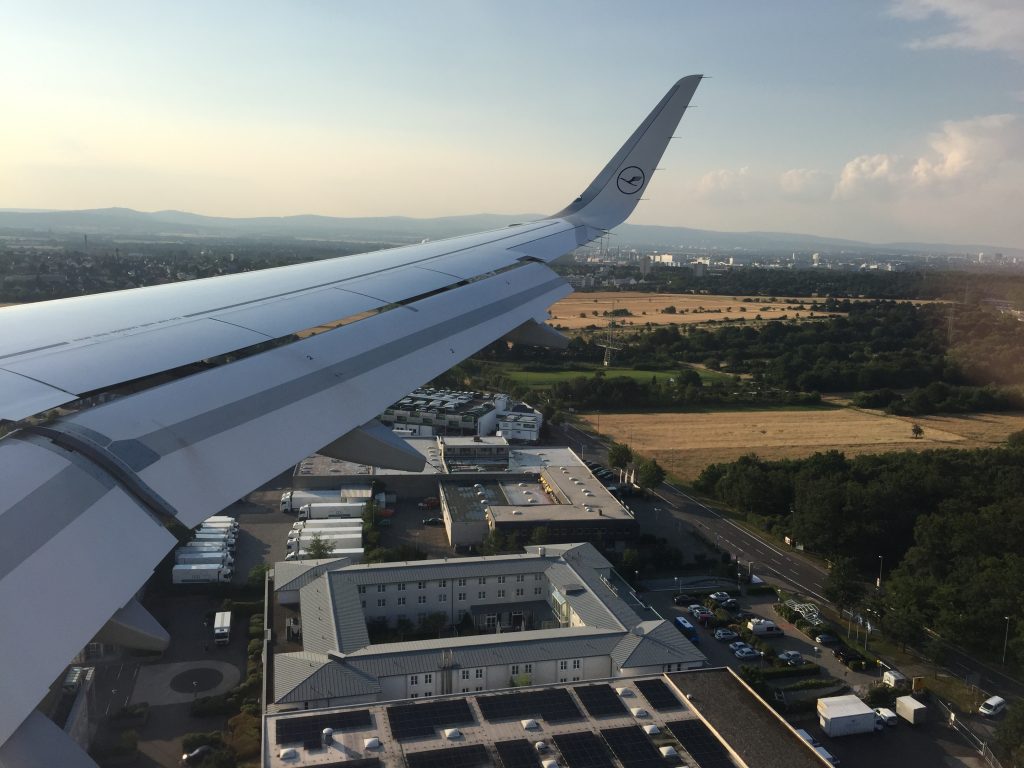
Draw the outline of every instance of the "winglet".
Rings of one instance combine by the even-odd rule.
[[[553,216],[599,229],[611,229],[626,220],[632,212],[647,186],[664,152],[703,75],[692,75],[678,81],[652,111],[582,194],[573,203]]]

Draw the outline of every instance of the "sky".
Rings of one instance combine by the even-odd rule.
[[[696,72],[707,75],[631,222],[730,231],[786,231],[878,242],[911,241],[1024,247],[1024,7],[1020,0],[795,0],[769,3],[667,0],[501,0],[221,2],[23,2],[0,0],[0,208],[80,209],[116,206],[238,217],[304,214],[427,217],[481,213],[552,213],[576,197],[677,79]]]

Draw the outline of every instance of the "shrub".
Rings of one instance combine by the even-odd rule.
[[[201,732],[186,733],[182,740],[182,748],[184,752],[191,752],[200,746],[207,745],[217,748],[222,747],[224,743],[222,735],[219,731],[205,733]]]
[[[261,737],[261,722],[259,717],[243,712],[233,717],[228,721],[229,731],[228,744],[238,758],[243,759],[258,757],[260,753]]]
[[[258,657],[262,654],[263,644],[262,639],[251,639],[248,645],[247,654],[250,657]]]

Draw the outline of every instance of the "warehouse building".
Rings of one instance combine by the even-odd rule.
[[[549,684],[698,668],[706,661],[702,653],[661,616],[644,604],[590,543],[526,547],[524,554],[395,563],[349,565],[321,573],[299,589],[302,650],[274,655],[272,703],[278,708],[304,709],[405,698],[420,698],[497,689],[515,685]],[[393,628],[420,626],[441,614],[439,626],[462,627],[462,634],[431,639],[370,644],[368,625]],[[274,587],[290,592],[301,575],[292,564],[283,585]]]
[[[404,436],[428,437],[435,436],[487,436],[501,430],[504,437],[515,442],[535,443],[539,439],[543,418],[541,414],[523,403],[516,402],[506,394],[494,394],[471,391],[460,391],[422,387],[388,408],[378,417],[381,422]]]

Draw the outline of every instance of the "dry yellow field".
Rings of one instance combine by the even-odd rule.
[[[591,427],[656,459],[671,474],[683,481],[691,481],[707,464],[734,460],[751,451],[766,459],[796,458],[831,449],[842,450],[847,456],[901,450],[991,447],[1002,443],[1010,433],[1024,429],[1024,413],[976,414],[957,416],[896,417],[872,411],[843,408],[832,410],[788,410],[687,413],[631,414],[603,414],[585,417]],[[912,438],[911,428],[914,423],[920,424],[924,431],[920,439]]]
[[[769,302],[766,298],[752,297],[753,301],[744,302],[741,297],[706,295],[641,293],[637,292],[595,292],[591,293],[576,293],[551,306],[549,324],[571,330],[578,330],[590,325],[604,327],[614,320],[620,325],[643,325],[647,323],[659,325],[707,323],[711,321],[754,321],[758,314],[764,320],[803,319],[829,316],[834,313],[815,312],[797,309],[797,304],[817,299],[779,299]],[[604,316],[603,312],[616,309],[629,311],[632,316],[620,317]],[[676,308],[677,314],[664,314],[663,309],[670,305]]]

